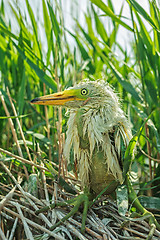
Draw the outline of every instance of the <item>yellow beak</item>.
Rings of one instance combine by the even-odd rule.
[[[62,92],[60,92],[52,94],[39,97],[36,98],[32,100],[31,101],[32,104],[45,105],[65,105],[66,102],[71,101],[78,100],[82,100],[82,101],[85,99],[81,99],[75,96],[75,91],[71,89],[69,90],[65,90]]]

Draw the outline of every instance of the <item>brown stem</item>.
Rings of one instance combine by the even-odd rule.
[[[47,136],[50,141],[50,127],[48,117],[48,109],[46,105],[44,107],[45,112],[45,116],[47,131]],[[51,152],[51,146],[49,143],[49,161],[51,162],[52,157]],[[47,85],[43,84],[43,92],[45,96],[46,94],[46,86]]]
[[[59,155],[59,165],[58,180],[59,178],[61,173],[61,169],[62,163],[61,165],[62,159],[62,139],[61,135],[62,131],[62,110],[60,106],[58,109],[58,120],[57,125],[58,139],[59,145],[58,143]],[[58,60],[57,62],[58,56],[58,47],[56,44],[55,51],[55,60],[54,58],[55,64],[55,80],[57,83],[57,90],[59,91],[61,90],[60,87],[58,75],[58,70],[57,72],[58,68],[57,64]]]
[[[8,118],[8,121],[12,132],[13,138],[16,144],[18,152],[21,158],[22,157],[23,159],[23,154],[19,143],[18,140],[17,134],[15,128],[14,129],[14,124],[11,118]],[[7,117],[10,117],[10,113],[9,112],[3,96],[0,91],[0,96],[2,103],[4,109]],[[23,165],[24,170],[27,180],[29,179],[29,175],[27,169],[25,165]]]
[[[22,121],[21,124],[19,120],[20,119],[16,118],[17,126],[18,124],[19,129],[24,145],[30,161],[32,162],[32,159],[30,154],[29,149],[26,143],[25,137],[21,126],[22,125]],[[8,87],[7,88],[7,94],[9,98],[10,103],[13,111],[14,115],[17,117],[17,112],[11,97]],[[34,174],[35,172],[35,170],[33,166],[32,165],[32,170]],[[23,157],[22,155],[21,157]]]

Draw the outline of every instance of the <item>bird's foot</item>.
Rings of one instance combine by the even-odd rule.
[[[72,216],[77,212],[78,212],[80,205],[84,204],[83,205],[83,212],[82,219],[81,232],[84,233],[85,231],[85,224],[87,216],[87,214],[89,206],[89,194],[85,193],[83,194],[81,194],[74,198],[70,200],[68,200],[64,202],[60,202],[52,204],[36,211],[36,214],[38,214],[46,211],[50,209],[52,209],[56,207],[64,207],[69,205],[73,205],[74,206],[72,210],[64,217],[58,222],[49,229],[52,230],[53,230],[61,224],[66,220]]]
[[[157,221],[153,213],[152,213],[146,209],[144,207],[143,214],[140,214],[136,212],[134,212],[131,214],[131,218],[139,218],[144,220],[148,220],[147,221],[151,227],[152,228],[155,226],[156,229],[160,231],[160,225]]]
[[[136,213],[132,213],[132,217],[137,217],[137,216],[141,218],[142,219],[146,219],[151,227],[151,231],[154,227],[160,231],[160,225],[157,221],[154,215],[154,214],[149,211],[144,207],[143,207],[138,198],[132,186],[128,176],[127,175],[126,182],[128,187],[129,199],[131,204],[133,204],[133,205],[137,210],[137,211],[141,213],[142,215],[139,214],[135,212]]]

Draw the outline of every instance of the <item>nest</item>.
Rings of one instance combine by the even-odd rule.
[[[160,239],[160,232],[156,230],[154,226],[151,228],[143,219],[139,220],[133,219],[127,220],[128,212],[126,217],[119,216],[118,209],[114,201],[106,197],[97,200],[89,210],[87,216],[85,233],[83,235],[80,231],[82,219],[82,208],[72,217],[71,217],[51,232],[50,227],[54,225],[56,222],[61,220],[73,207],[69,205],[65,207],[58,207],[53,209],[49,208],[48,211],[36,215],[35,211],[49,205],[54,202],[64,201],[73,197],[73,195],[68,193],[61,189],[57,183],[52,181],[49,185],[45,173],[43,176],[43,188],[41,184],[35,193],[29,193],[24,186],[22,189],[22,180],[21,176],[16,179],[6,165],[1,162],[3,168],[13,181],[15,184],[6,185],[1,182],[0,185],[1,193],[4,192],[0,197],[0,209],[1,213],[0,218],[0,239],[14,239],[18,240],[27,239],[56,239],[60,240],[69,239],[101,239],[105,240],[130,239],[151,239],[156,240]],[[42,196],[40,197],[36,197],[37,194]],[[35,177],[38,174],[34,174]]]

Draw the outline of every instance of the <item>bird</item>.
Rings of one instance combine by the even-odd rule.
[[[70,114],[67,125],[68,129],[66,135],[66,139],[64,149],[64,156],[69,162],[70,158],[70,152],[73,146],[74,152],[74,161],[77,162],[79,178],[83,189],[86,186],[93,192],[97,194],[102,191],[103,188],[113,180],[122,184],[123,180],[122,174],[123,168],[122,147],[126,149],[132,136],[129,122],[121,108],[118,96],[110,86],[104,80],[98,81],[91,81],[87,80],[82,82],[61,92],[37,98],[32,100],[31,103],[45,105],[61,105],[67,107]],[[113,189],[113,187],[107,190],[109,194]]]
[[[33,104],[43,105],[62,106],[68,109],[69,116],[67,124],[66,140],[63,152],[65,158],[70,162],[71,152],[73,148],[74,156],[74,161],[78,167],[78,175],[84,195],[81,197],[76,199],[74,203],[77,202],[78,206],[84,201],[87,210],[88,205],[88,201],[85,194],[86,192],[90,196],[96,196],[102,192],[105,189],[104,193],[108,195],[115,191],[118,185],[124,184],[125,178],[123,171],[123,165],[124,155],[129,143],[132,138],[131,125],[121,106],[121,102],[119,97],[115,90],[111,87],[107,81],[103,80],[95,80],[93,81],[86,79],[73,86],[68,88],[61,92],[51,94],[35,98],[30,102]],[[86,212],[85,212],[81,230],[84,232],[85,226]],[[132,200],[137,196],[130,190],[132,194]],[[67,219],[71,214],[68,214],[62,221]],[[140,207],[139,209],[146,214],[145,210]],[[77,210],[75,206],[75,211],[73,209],[72,214]],[[138,200],[134,201],[139,204]]]

